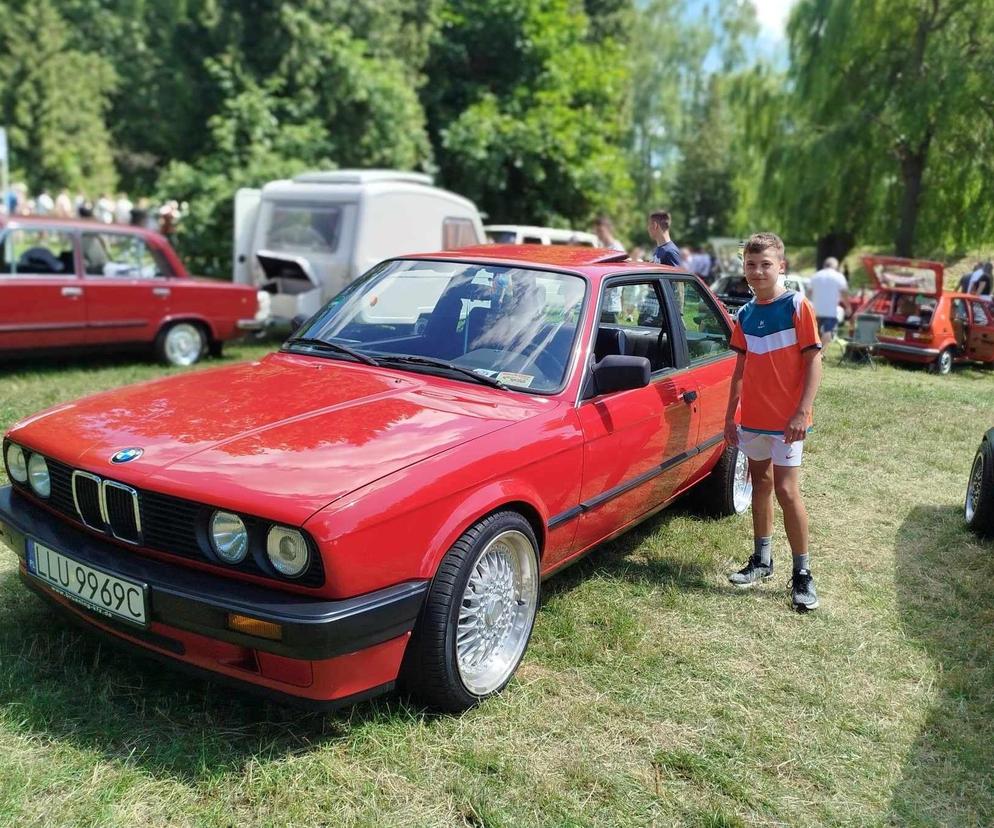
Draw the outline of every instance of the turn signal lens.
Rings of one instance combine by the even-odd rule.
[[[12,478],[19,483],[26,483],[28,479],[27,463],[24,451],[19,445],[10,442],[7,447],[6,458],[8,470]]]
[[[309,560],[309,552],[305,539],[299,531],[285,527],[273,526],[269,531],[267,537],[267,554],[271,563],[280,574],[291,578],[299,576],[307,567]]]
[[[282,625],[237,614],[231,613],[227,617],[227,625],[230,630],[253,636],[277,641],[282,640],[283,634]]]

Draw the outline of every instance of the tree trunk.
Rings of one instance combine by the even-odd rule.
[[[900,211],[900,221],[895,241],[896,256],[913,257],[915,233],[923,186],[923,180],[931,134],[929,132],[915,150],[907,149],[899,153],[903,188]]]
[[[841,263],[854,245],[855,239],[853,233],[846,231],[833,231],[817,239],[816,247],[816,268],[821,268],[826,258],[834,257]]]

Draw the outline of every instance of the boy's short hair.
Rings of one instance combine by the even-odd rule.
[[[671,214],[667,211],[656,211],[651,213],[649,217],[650,221],[656,224],[663,230],[669,230],[671,222]]]
[[[774,248],[781,259],[785,259],[785,248],[782,240],[777,234],[770,232],[760,232],[751,235],[745,244],[743,252],[745,254],[751,253],[756,254],[760,253],[769,248]]]

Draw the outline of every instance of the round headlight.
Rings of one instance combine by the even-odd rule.
[[[248,535],[245,525],[239,516],[229,512],[217,511],[212,514],[210,527],[212,544],[215,552],[222,561],[231,564],[237,564],[245,558],[248,550]]]
[[[31,454],[28,464],[28,475],[31,487],[38,496],[47,498],[50,494],[51,486],[49,472],[45,458],[39,454]]]
[[[28,479],[27,461],[23,450],[18,444],[10,443],[7,448],[6,456],[7,466],[10,474],[13,479],[20,483],[26,483]]]
[[[276,526],[272,526],[267,536],[267,552],[269,559],[278,572],[288,577],[297,577],[306,569],[309,559],[308,547],[302,534],[297,530]]]

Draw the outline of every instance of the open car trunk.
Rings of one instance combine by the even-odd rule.
[[[938,262],[897,257],[865,256],[862,261],[877,290],[860,311],[860,315],[875,314],[881,316],[883,325],[878,334],[880,342],[912,342],[923,345],[930,340],[929,327],[943,289],[944,266]]]

